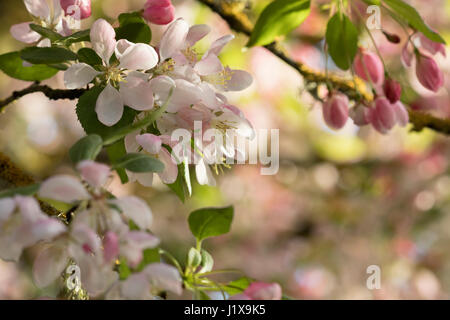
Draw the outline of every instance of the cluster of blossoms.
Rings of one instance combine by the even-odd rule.
[[[37,43],[37,47],[47,47],[51,45],[50,40],[41,36],[41,35],[30,28],[30,24],[34,24],[51,30],[63,36],[67,36],[71,35],[74,29],[74,20],[78,20],[85,19],[91,16],[91,0],[54,0],[50,1],[44,0],[23,0],[28,11],[33,16],[33,21],[13,25],[10,30],[13,37],[22,42],[29,44]]]
[[[181,127],[194,133],[194,122],[200,122],[204,130],[211,128],[218,129],[225,137],[227,129],[236,130],[242,135],[251,138],[254,133],[250,124],[237,107],[229,104],[222,92],[243,90],[252,84],[252,78],[249,73],[223,66],[218,56],[223,48],[234,36],[228,35],[217,39],[203,56],[199,57],[194,45],[211,31],[207,25],[195,25],[191,27],[182,19],[175,20],[166,30],[156,51],[151,45],[140,43],[132,43],[124,39],[116,41],[115,29],[103,19],[96,20],[91,29],[90,41],[93,49],[103,61],[102,66],[97,69],[85,63],[77,63],[70,66],[64,76],[66,87],[70,89],[81,88],[96,80],[103,88],[96,102],[95,109],[99,121],[109,127],[119,122],[126,106],[138,111],[137,120],[153,109],[165,107],[165,112],[155,121],[160,135],[156,135],[145,132],[135,132],[125,139],[128,152],[142,152],[159,157],[165,163],[165,170],[161,175],[162,181],[169,184],[174,182],[177,176],[177,160],[171,157],[166,146],[171,146],[170,135]],[[209,165],[218,160],[213,156],[208,160],[204,149],[213,142],[206,141],[195,146],[190,155],[202,154],[202,158],[195,162],[197,178],[200,184],[216,185]],[[129,175],[146,186],[152,185],[153,173]],[[239,154],[231,149],[231,156]]]
[[[138,267],[143,258],[143,250],[156,247],[160,241],[148,231],[152,223],[152,212],[144,201],[139,198],[132,196],[113,198],[104,188],[111,174],[110,168],[105,165],[85,159],[77,165],[79,177],[64,175],[54,176],[43,182],[37,194],[42,199],[58,201],[68,204],[76,208],[73,214],[73,221],[67,226],[57,218],[52,218],[41,212],[39,205],[34,198],[18,196],[0,199],[0,259],[16,261],[20,258],[23,249],[42,241],[47,242],[44,249],[38,254],[33,267],[33,274],[36,284],[42,288],[57,280],[71,263],[75,263],[80,269],[81,282],[84,289],[93,297],[105,294],[107,299],[120,298],[133,299],[152,298],[161,290],[168,290],[180,295],[182,291],[182,280],[177,268],[163,263],[153,263],[146,266],[142,271],[135,273],[124,281],[119,281],[116,269],[117,261],[125,261],[130,268]]]
[[[323,117],[328,126],[334,129],[340,129],[345,125],[349,117],[353,118],[354,123],[359,126],[370,124],[379,132],[385,134],[396,125],[406,126],[409,120],[408,112],[400,100],[402,89],[400,83],[385,75],[385,70],[383,62],[377,54],[364,49],[360,47],[353,64],[353,69],[357,76],[371,84],[375,94],[374,101],[368,106],[360,104],[349,111],[349,98],[341,93],[332,91],[323,106]],[[416,61],[416,75],[420,83],[429,90],[436,92],[444,85],[444,76],[432,56],[441,53],[444,57],[446,54],[445,47],[442,43],[433,42],[421,33],[409,38],[402,51],[402,61],[406,67],[410,67],[415,55]]]

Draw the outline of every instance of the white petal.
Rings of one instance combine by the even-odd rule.
[[[120,60],[124,52],[130,47],[134,45],[135,44],[125,39],[121,39],[119,40],[118,40],[116,45],[115,52],[116,57]]]
[[[167,76],[162,75],[152,79],[150,82],[150,86],[152,91],[155,95],[155,99],[160,103],[160,105],[164,104],[167,100],[171,89],[175,89],[176,85],[175,81],[171,78]]]
[[[29,24],[30,26],[30,22],[23,22],[25,23],[16,24],[12,26],[11,25],[10,31],[11,35],[17,40],[26,43],[30,44],[35,42],[39,40],[41,37],[41,35],[34,31],[30,29]]]
[[[100,94],[97,100],[95,110],[97,114],[98,118],[100,122],[107,126],[111,126],[119,122],[122,117],[124,108],[123,102],[120,94],[110,83],[105,88]]]
[[[4,198],[0,199],[0,222],[3,221],[7,220],[13,212],[15,208],[16,205],[14,199],[10,198]]]
[[[64,246],[54,245],[47,248],[40,252],[35,261],[33,267],[33,277],[38,287],[45,287],[49,285],[58,278],[59,278],[67,265],[68,261],[68,254],[66,249]]]
[[[50,39],[47,38],[42,40],[37,44],[37,47],[43,48],[47,47],[51,47],[51,43]]]
[[[121,95],[124,104],[136,110],[141,111],[153,109],[154,103],[153,93],[149,82],[137,77],[132,76],[128,76],[126,82],[121,82],[119,91]]]
[[[91,28],[90,35],[90,41],[93,48],[107,65],[116,47],[115,32],[114,28],[106,21],[103,19],[99,19],[94,22]]]
[[[204,159],[200,159],[198,164],[196,164],[195,168],[197,180],[200,185],[205,185],[214,186],[216,185],[216,181],[209,167],[205,162]]]
[[[34,198],[26,196],[15,196],[15,200],[16,204],[18,207],[22,218],[28,222],[35,222],[43,218],[47,218],[47,217],[41,210],[38,201]]]
[[[139,145],[143,147],[144,150],[151,154],[155,155],[159,153],[161,149],[162,141],[160,137],[152,134],[142,134],[144,135],[140,135],[136,136],[136,140]]]
[[[64,82],[67,89],[76,89],[85,87],[89,83],[98,75],[102,73],[97,71],[89,65],[85,63],[78,63],[70,66],[64,73]]]
[[[137,226],[141,229],[149,229],[152,223],[152,213],[146,202],[145,202],[139,198],[132,196],[123,197],[116,199],[110,200],[111,203],[115,204],[122,210],[124,215],[135,222]]]
[[[158,56],[154,48],[149,45],[141,43],[137,43],[127,48],[119,60],[120,60],[119,68],[122,68],[130,70],[147,70],[151,69],[157,65],[158,61]]]
[[[226,88],[225,86],[226,91],[239,91],[243,90],[247,88],[252,84],[253,80],[251,74],[245,71],[241,70],[232,70],[232,74],[231,78],[228,82],[227,80]]]
[[[173,57],[171,56],[179,50],[184,48],[186,40],[189,30],[189,25],[184,19],[178,19],[172,23],[168,28],[164,34],[161,41],[159,50],[160,56],[160,60],[164,61],[168,58]]]
[[[40,221],[32,225],[31,230],[31,235],[29,235],[33,240],[33,242],[36,242],[44,240],[50,240],[63,233],[66,231],[66,226],[62,222],[52,218],[48,218]]]
[[[74,177],[67,175],[59,175],[50,178],[43,182],[39,190],[38,194],[40,198],[49,199],[60,201],[67,203],[71,203],[75,201],[83,200],[91,198],[90,196],[83,186],[79,180]]]
[[[187,36],[186,41],[191,47],[195,45],[196,41],[197,42],[206,36],[211,30],[211,29],[208,25],[204,24],[199,24],[201,25],[195,25],[191,27],[190,28]]]
[[[129,276],[126,280],[122,282],[120,288],[121,294],[121,298],[129,299],[130,300],[134,300],[151,299],[152,297],[150,291],[150,284],[148,279],[146,275],[142,273],[137,273]]]
[[[145,187],[152,187],[153,183],[153,175],[155,175],[151,172],[147,172],[143,173],[134,173],[134,176],[141,185]]]
[[[82,179],[86,181],[90,185],[95,188],[99,188],[104,186],[108,179],[111,172],[109,166],[96,162],[89,160],[85,160],[80,162],[77,166],[77,170],[80,172]]]
[[[152,263],[147,266],[143,271],[149,278],[152,285],[163,290],[167,290],[179,295],[183,294],[182,293],[182,280],[178,270],[174,267],[167,264],[161,263]]]
[[[136,140],[136,136],[138,135],[138,131],[135,132],[127,135],[124,140],[127,153],[132,153],[137,152],[140,146],[139,145]]]
[[[198,87],[198,86],[192,83],[182,79],[178,79],[174,82],[176,83],[176,87],[169,101],[167,109],[168,112],[176,112],[183,107],[189,106],[196,103],[200,102],[202,99],[202,91]]]
[[[229,42],[234,39],[234,35],[233,35],[229,34],[231,35],[226,35],[214,41],[210,48],[205,54],[206,55],[213,54],[217,56],[218,56],[224,47]]]
[[[158,174],[162,181],[166,184],[171,184],[175,182],[177,178],[178,174],[178,168],[176,163],[167,149],[163,148],[162,148],[160,154],[159,152],[159,157],[162,162],[163,162],[165,167],[163,172],[159,173]]]
[[[82,248],[82,252],[90,254],[98,252],[101,247],[101,241],[98,235],[88,226],[82,223],[74,224],[71,233],[71,238],[75,239],[77,243],[74,248],[75,249]]]
[[[160,242],[158,238],[151,234],[147,232],[137,231],[130,231],[126,236],[128,242],[132,245],[136,246],[141,250],[152,248],[156,247],[159,243]]]
[[[24,0],[25,5],[27,9],[33,16],[42,18],[42,19],[46,20],[49,18],[50,14],[50,9],[46,0]]]
[[[223,66],[221,62],[216,55],[212,54],[210,54],[206,56],[195,65],[194,69],[199,75],[204,76],[209,75],[221,72],[223,70]]]

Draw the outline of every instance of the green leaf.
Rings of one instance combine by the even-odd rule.
[[[145,154],[141,153],[129,153],[114,163],[114,168],[123,168],[132,172],[140,173],[149,172],[162,172],[164,169],[164,164],[159,160],[155,158]]]
[[[190,229],[192,233],[199,242],[209,237],[222,235],[229,232],[233,218],[234,210],[232,206],[221,208],[205,208],[194,211],[191,213],[188,219]]]
[[[139,23],[129,23],[124,25],[123,25],[116,29],[116,38],[117,40],[121,39],[125,39],[134,43],[143,43],[148,44],[151,42],[152,36],[151,29],[147,24]]]
[[[73,52],[69,50],[63,48],[55,47],[29,47],[21,50],[21,58],[33,64],[56,64],[65,62],[70,61],[77,60],[78,56]]]
[[[338,12],[328,22],[326,33],[326,40],[328,47],[328,51],[333,60],[338,67],[343,70],[349,69],[352,64],[357,52],[358,40],[358,31],[347,16]]]
[[[102,148],[103,142],[101,137],[97,134],[93,134],[82,138],[78,142],[73,145],[69,151],[69,156],[72,162],[76,164],[77,163],[84,160],[95,160]]]
[[[129,267],[125,258],[121,258],[120,261],[120,263],[118,267],[119,278],[120,280],[124,280],[128,278],[131,274],[131,270]]]
[[[196,300],[211,300],[211,298],[203,291],[198,290],[195,292],[196,298]]]
[[[139,23],[146,24],[146,22],[143,18],[140,12],[132,12],[128,13],[123,13],[119,15],[118,19],[120,26],[122,26],[133,23]]]
[[[0,198],[12,197],[16,195],[29,196],[34,195],[39,189],[40,185],[38,184],[34,184],[32,185],[4,190],[0,192]]]
[[[184,170],[184,166],[185,165],[182,164],[178,165],[178,174],[177,178],[175,182],[167,185],[177,196],[180,200],[184,203],[186,195],[185,187]]]
[[[71,35],[65,37],[60,40],[62,42],[67,46],[68,46],[74,43],[85,41],[90,41],[90,29],[86,29],[88,30],[84,30],[74,33]]]
[[[50,29],[43,27],[39,25],[34,24],[30,24],[30,28],[34,31],[38,33],[44,37],[50,39],[51,42],[54,42],[61,39],[62,37],[61,35],[54,31]]]
[[[400,18],[408,22],[410,26],[417,30],[421,32],[428,38],[433,41],[445,44],[445,40],[437,33],[428,27],[421,17],[417,10],[408,4],[401,0],[384,0],[384,3],[388,5],[396,14]]]
[[[268,5],[263,11],[258,19],[247,45],[248,47],[268,44],[274,41],[277,37],[286,35],[300,25],[308,16],[310,12],[310,0],[275,0]]]
[[[133,122],[136,113],[132,108],[125,107],[121,120],[116,124],[110,127],[106,126],[99,121],[95,109],[97,98],[104,88],[97,86],[95,86],[83,94],[78,101],[76,111],[78,118],[83,128],[87,134],[99,134],[105,141],[107,136],[114,135],[118,129],[120,129],[129,125]],[[120,140],[119,138],[113,142]]]
[[[102,60],[93,49],[89,48],[81,48],[77,53],[79,62],[82,62],[86,63],[92,66],[102,65]]]
[[[58,71],[57,69],[44,65],[35,65],[28,67],[23,67],[23,61],[20,56],[20,52],[11,52],[1,55],[0,56],[0,68],[4,73],[13,78],[26,81],[41,81],[53,77]]]

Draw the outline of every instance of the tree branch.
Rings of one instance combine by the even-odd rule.
[[[18,91],[14,91],[10,96],[3,100],[0,100],[0,112],[8,105],[18,99],[26,95],[37,92],[41,92],[50,99],[53,100],[69,99],[72,100],[79,98],[87,89],[76,89],[72,90],[58,89],[53,89],[46,85],[40,85],[37,81],[26,88]]]
[[[372,101],[373,96],[363,80],[357,78],[350,80],[331,74],[326,75],[324,72],[314,70],[305,65],[290,58],[280,46],[276,43],[263,46],[276,56],[293,68],[302,75],[307,83],[315,85],[310,88],[307,86],[309,92],[317,99],[317,84],[331,83],[333,87],[344,93],[354,100],[368,103]],[[213,11],[221,16],[229,25],[234,30],[249,36],[253,29],[253,24],[247,14],[242,11],[242,6],[238,3],[230,1],[216,0],[197,0],[207,6]],[[424,128],[428,128],[441,133],[450,135],[450,119],[437,118],[431,115],[408,108],[411,123],[414,131],[420,131]]]

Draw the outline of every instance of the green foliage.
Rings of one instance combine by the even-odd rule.
[[[26,81],[41,81],[53,77],[58,71],[58,70],[49,66],[37,64],[29,67],[24,67],[22,59],[19,52],[12,52],[0,55],[0,69],[7,75],[13,78]]]
[[[253,281],[245,276],[234,281],[229,282],[223,289],[230,295],[234,295],[242,293]]]
[[[43,27],[39,25],[34,24],[30,24],[30,28],[34,31],[38,33],[44,37],[44,38],[48,38],[51,42],[54,42],[59,40],[63,37],[61,35],[54,31],[50,29]]]
[[[326,33],[326,40],[328,47],[328,51],[333,60],[338,67],[343,70],[349,69],[352,64],[357,52],[358,44],[358,30],[352,23],[348,17],[344,14],[337,12],[328,22]]]
[[[196,268],[201,265],[202,260],[202,256],[200,252],[195,248],[191,248],[188,253],[188,258],[187,262],[188,266],[193,267],[191,268]]]
[[[89,48],[81,48],[77,53],[79,61],[88,64],[92,66],[95,66],[102,65],[102,60],[93,49]]]
[[[143,251],[143,258],[140,264],[139,265],[136,269],[137,272],[141,271],[149,264],[159,262],[161,261],[161,259],[158,248],[151,248]]]
[[[164,164],[159,160],[155,158],[145,154],[141,153],[129,153],[114,163],[114,168],[123,168],[132,172],[140,173],[149,172],[162,172],[164,169]]]
[[[128,13],[123,13],[119,15],[118,20],[120,25],[123,26],[133,23],[139,23],[146,24],[146,22],[141,15],[140,12],[132,12]]]
[[[29,62],[33,64],[56,64],[63,63],[69,61],[73,61],[78,59],[78,56],[73,52],[67,49],[56,47],[29,47],[22,50],[20,54],[22,59]]]
[[[151,42],[152,36],[151,30],[144,19],[141,16],[139,12],[135,12],[131,13],[127,13],[121,14],[118,18],[120,25],[116,30],[116,39],[126,39],[129,41],[136,43],[144,43],[148,44]]]
[[[85,41],[90,41],[90,29],[86,29],[88,30],[84,30],[74,33],[73,34],[62,38],[60,41],[61,42],[66,46],[70,46],[71,44],[80,42]]]
[[[194,211],[191,213],[188,219],[190,229],[192,233],[199,242],[209,237],[222,235],[229,232],[233,218],[234,210],[232,206],[221,208],[205,208]]]
[[[77,163],[84,160],[95,160],[102,148],[103,142],[101,137],[97,134],[93,134],[82,138],[78,142],[73,145],[69,151],[69,156],[72,162],[76,164]]]
[[[199,272],[200,273],[210,272],[213,268],[214,264],[214,261],[212,257],[207,251],[202,249],[201,252],[201,268]]]
[[[247,45],[248,47],[268,44],[274,41],[276,37],[288,34],[290,32],[301,24],[306,19],[310,12],[310,0],[275,0],[268,5],[263,11],[260,16],[251,35]]]
[[[16,195],[29,196],[31,196],[35,194],[39,189],[40,185],[38,184],[34,184],[27,186],[21,187],[5,190],[0,192],[0,198],[12,197]]]
[[[120,140],[111,145],[106,147],[106,150],[111,164],[112,163],[113,163],[119,159],[126,155],[126,151],[124,142],[124,138]],[[117,172],[123,184],[128,182],[128,176],[124,168],[116,168],[116,172]]]
[[[443,43],[445,44],[445,40],[437,33],[430,29],[423,20],[417,10],[408,4],[401,0],[384,0],[384,3],[388,5],[395,13],[399,18],[408,22],[411,27],[421,32],[428,38],[433,41]]]

